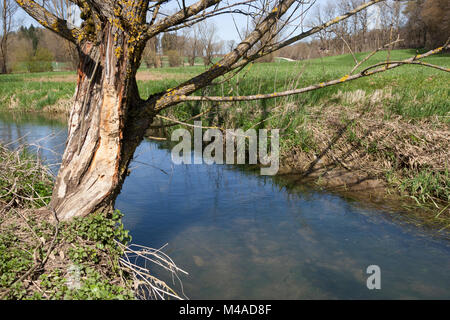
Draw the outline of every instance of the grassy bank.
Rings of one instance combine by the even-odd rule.
[[[160,297],[152,291],[156,287],[162,292],[166,291],[174,297],[177,295],[163,282],[155,282],[148,271],[139,269],[139,274],[135,272],[139,267],[128,260],[127,256],[139,254],[161,261],[165,266],[172,267],[164,261],[165,257],[148,248],[144,250],[133,250],[127,245],[131,239],[121,222],[121,213],[117,211],[108,215],[93,214],[85,218],[79,218],[69,222],[59,222],[46,206],[50,199],[53,182],[45,167],[24,149],[11,151],[0,145],[0,299],[130,299]]]
[[[448,73],[429,68],[408,65],[377,75],[299,95],[262,101],[214,104],[203,102],[193,102],[181,104],[165,113],[166,117],[186,121],[201,113],[206,113],[196,120],[202,120],[204,125],[228,128],[281,128],[281,174],[295,176],[293,180],[297,182],[309,181],[320,186],[344,192],[351,191],[375,198],[383,198],[394,195],[402,197],[406,203],[414,208],[428,208],[431,221],[446,219],[450,216],[449,200],[450,194],[449,164],[450,154],[450,93]],[[303,87],[332,79],[339,79],[353,68],[354,62],[351,54],[303,61],[256,64],[246,67],[241,74],[223,82],[219,78],[217,83],[196,94],[217,95],[241,95],[276,92]],[[74,88],[75,74],[61,73],[8,75],[0,77],[0,108],[18,110],[57,110],[69,102]],[[204,66],[170,68],[142,69],[138,72],[138,83],[142,98],[172,87],[205,70]],[[450,54],[438,54],[423,61],[450,68]],[[415,50],[394,50],[391,54],[391,60],[401,60],[416,55]],[[379,52],[358,69],[386,60],[387,52]],[[180,126],[172,126],[163,131],[167,134]],[[156,125],[173,124],[159,119]],[[360,53],[355,56],[360,60],[368,53]]]

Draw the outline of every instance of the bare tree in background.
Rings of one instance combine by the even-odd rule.
[[[198,57],[202,54],[202,50],[201,43],[199,37],[199,25],[195,25],[190,29],[185,32],[186,43],[184,49],[185,47],[185,54],[188,59],[188,61],[189,65],[194,66],[197,57]]]
[[[143,60],[148,68],[158,68],[162,66],[161,56],[159,54],[159,37],[155,37],[151,39],[150,39],[147,43],[143,53]]]
[[[228,52],[233,50],[235,48],[236,44],[237,43],[233,40],[229,40],[226,42],[226,46],[225,50],[229,51]]]
[[[56,15],[62,19],[73,25],[77,22],[77,14],[78,13],[77,6],[73,1],[67,0],[52,0],[49,2],[49,6]],[[65,52],[66,56],[66,60],[69,64],[70,69],[76,69],[78,64],[79,59],[77,47],[70,41],[63,39],[60,40],[60,45]]]
[[[8,60],[8,37],[13,25],[14,16],[18,8],[17,4],[11,0],[2,0],[1,5],[1,28],[0,51],[0,73],[6,73],[9,71]]]
[[[418,63],[418,57],[366,70],[337,79],[304,88],[293,89],[286,92],[224,97],[191,96],[226,74],[238,72],[247,65],[260,58],[324,30],[383,0],[372,0],[345,14],[304,31],[294,27],[295,23],[304,14],[302,5],[310,1],[286,0],[270,0],[263,8],[256,5],[254,0],[238,0],[234,2],[218,0],[200,0],[187,6],[184,1],[179,3],[181,10],[169,15],[163,8],[169,1],[79,0],[71,1],[81,9],[83,22],[79,28],[63,18],[57,16],[48,3],[29,0],[17,0],[18,5],[45,27],[57,33],[77,47],[80,55],[77,84],[74,101],[69,119],[67,144],[55,185],[50,205],[60,219],[70,219],[77,216],[84,216],[95,211],[110,212],[126,176],[129,164],[137,147],[143,139],[146,131],[159,113],[184,101],[240,101],[265,99],[296,94],[346,82],[395,68],[405,64]],[[176,86],[153,94],[145,100],[140,97],[136,80],[136,76],[147,41],[161,34],[187,28],[220,14],[240,14],[246,16],[259,16],[258,22],[243,40],[216,63],[200,74]],[[261,39],[273,30],[275,25],[278,33],[288,26],[293,26],[284,36],[264,46],[258,47]],[[439,52],[443,48],[420,56],[424,57]]]
[[[380,33],[380,37],[378,45],[382,43],[388,42],[394,35],[398,35],[400,30],[401,23],[402,9],[402,2],[398,1],[387,1],[382,3],[378,4],[379,12]]]
[[[202,22],[198,24],[199,41],[202,52],[203,60],[205,66],[212,64],[214,55],[218,51],[217,32],[217,28],[215,24],[211,23]]]
[[[319,52],[324,53],[328,52],[330,48],[330,41],[334,35],[344,39],[347,37],[346,24],[342,22],[342,23],[334,25],[333,27],[328,29],[324,29],[318,32],[315,36],[318,40],[320,44]],[[332,19],[336,16],[336,3],[333,1],[326,2],[328,3],[317,6],[311,21],[310,23],[311,27],[316,25],[320,25]]]

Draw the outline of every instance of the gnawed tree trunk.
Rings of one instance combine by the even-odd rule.
[[[150,1],[107,1],[101,0],[69,1],[80,9],[82,22],[78,28],[56,14],[50,4],[33,0],[22,1],[16,0],[17,4],[44,27],[58,34],[75,45],[80,52],[80,60],[75,101],[70,114],[67,143],[59,173],[56,180],[50,205],[56,212],[59,218],[65,220],[99,211],[109,211],[113,206],[127,173],[127,168],[137,147],[156,114],[187,99],[189,95],[211,84],[213,80],[233,71],[239,71],[249,63],[273,52],[317,33],[383,0],[371,0],[346,14],[284,40],[251,53],[256,44],[275,26],[296,1],[292,0],[276,0],[268,11],[261,9],[261,20],[242,42],[206,71],[175,87],[154,94],[146,100],[139,99],[135,76],[146,41],[163,33],[191,26],[241,3],[219,7],[223,0],[198,0],[170,15],[158,11],[165,2],[158,1],[150,6]],[[241,101],[273,98],[274,94],[241,97]],[[318,85],[298,90],[290,90],[286,95],[297,94],[322,87]],[[236,97],[214,97],[219,101],[237,101]],[[148,12],[152,12],[152,19],[147,23]],[[327,82],[331,86],[343,80]],[[356,77],[346,77],[352,80]]]
[[[84,216],[95,211],[109,211],[114,206],[114,201],[120,190],[127,172],[128,165],[137,146],[143,138],[143,130],[135,130],[139,122],[133,123],[132,111],[139,107],[140,102],[135,77],[141,54],[140,48],[128,46],[129,40],[126,34],[111,26],[104,27],[103,39],[96,45],[88,41],[81,48],[77,85],[74,104],[70,113],[67,144],[56,181],[50,206],[56,211],[59,219],[65,220],[80,216]],[[128,130],[123,129],[129,124]],[[121,42],[122,46],[116,44]]]

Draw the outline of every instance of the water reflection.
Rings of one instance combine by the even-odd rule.
[[[28,145],[28,149],[38,154],[44,160],[54,174],[58,171],[65,145],[67,135],[67,131],[65,121],[58,118],[54,119],[50,119],[38,114],[24,114],[4,113],[0,112],[0,142],[7,143],[9,147],[14,149],[22,145]]]
[[[413,227],[406,227],[394,221],[381,211],[365,208],[332,194],[309,189],[290,193],[268,179],[241,171],[229,166],[214,166],[200,165],[176,166],[171,163],[169,151],[160,144],[144,141],[137,150],[130,174],[115,205],[125,213],[124,223],[133,236],[133,242],[158,248],[168,242],[167,252],[178,265],[189,272],[190,276],[183,276],[184,291],[189,298],[217,299],[242,298],[272,299],[443,298],[450,299],[450,246],[446,240],[433,237]],[[37,121],[18,121],[0,117],[0,140],[10,141],[26,133],[29,142],[65,129],[59,125]],[[380,265],[382,274],[382,289],[370,291],[366,286],[366,267],[372,264]],[[65,138],[64,133],[45,142],[47,147],[62,151]]]

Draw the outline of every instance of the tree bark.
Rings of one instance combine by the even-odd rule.
[[[139,107],[140,102],[135,76],[141,55],[141,50],[127,45],[129,39],[125,33],[121,33],[115,28],[108,26],[104,30],[102,41],[97,45],[91,42],[87,42],[81,46],[77,85],[74,104],[71,110],[68,127],[68,138],[60,169],[56,180],[50,205],[56,212],[59,219],[64,220],[86,215],[92,212],[99,211],[105,212],[111,210],[125,178],[129,163],[137,146],[143,138],[144,130],[137,130],[140,122],[133,123],[133,110]],[[116,44],[122,42],[123,48]],[[146,125],[152,120],[147,118]]]

